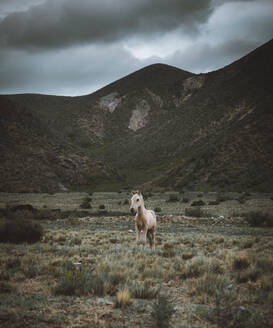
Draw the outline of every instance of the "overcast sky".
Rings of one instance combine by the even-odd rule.
[[[97,0],[0,0],[0,93],[41,93],[72,96],[90,93],[107,84],[149,64],[160,62],[175,66],[195,73],[206,72],[220,68],[243,56],[273,38],[273,0]]]

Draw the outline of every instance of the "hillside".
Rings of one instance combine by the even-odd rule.
[[[0,101],[9,100],[17,110],[17,115],[24,117],[31,115],[39,143],[44,144],[45,149],[49,149],[48,143],[52,145],[50,153],[60,158],[58,145],[66,145],[60,149],[68,156],[75,154],[98,167],[95,163],[102,163],[105,169],[92,170],[92,178],[82,178],[81,173],[76,180],[68,174],[60,177],[61,183],[68,187],[85,184],[87,189],[130,187],[145,184],[146,188],[194,189],[213,190],[217,189],[270,191],[273,181],[272,126],[273,120],[272,106],[273,84],[272,75],[273,42],[272,40],[245,57],[215,72],[197,75],[163,64],[151,65],[129,75],[89,95],[78,97],[62,97],[30,94],[2,96]],[[30,155],[22,150],[17,158],[23,160]],[[11,176],[17,170],[15,164],[8,164]],[[35,175],[37,179],[36,185],[43,185],[39,171]],[[26,144],[38,143],[30,135]],[[50,170],[59,176],[58,164]],[[18,141],[6,136],[5,140],[14,144]],[[5,156],[10,157],[10,149],[4,147]],[[8,117],[5,126],[12,123],[14,117]],[[22,126],[19,135],[26,136],[26,131]],[[85,166],[80,163],[77,168]],[[97,173],[100,178],[95,180]],[[24,107],[24,111],[18,108]]]
[[[155,183],[165,186],[171,186],[177,189],[192,187],[208,189],[226,189],[272,191],[273,175],[273,153],[272,149],[273,141],[272,127],[273,119],[273,65],[272,61],[273,55],[273,40],[234,63],[218,71],[206,74],[204,86],[187,105],[187,109],[192,108],[191,113],[196,119],[192,126],[194,132],[189,141],[190,148],[185,150],[186,155],[179,163]],[[205,120],[198,121],[202,116]]]
[[[85,155],[78,152],[76,148],[57,139],[51,131],[38,118],[34,117],[32,113],[20,105],[15,104],[4,97],[0,96],[1,119],[0,120],[0,136],[1,140],[0,145],[1,160],[0,173],[0,191],[13,192],[49,192],[66,190],[66,186],[72,186],[86,184],[86,181],[97,181],[111,179],[117,177],[115,172],[102,162],[93,160]]]

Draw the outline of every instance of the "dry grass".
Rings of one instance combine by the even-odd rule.
[[[269,327],[273,320],[271,311],[273,299],[273,247],[272,228],[255,228],[242,224],[233,225],[226,219],[212,220],[213,224],[207,219],[190,219],[179,216],[160,216],[156,241],[156,251],[151,251],[147,245],[144,249],[136,247],[134,233],[129,233],[128,229],[135,229],[132,217],[97,217],[87,216],[83,218],[72,217],[56,221],[46,219],[40,221],[44,229],[43,239],[35,244],[0,244],[0,299],[1,305],[0,322],[10,322],[9,327],[24,320],[29,323],[29,328],[45,321],[48,327],[105,327],[110,326],[117,327],[121,325],[152,327],[152,308],[160,293],[169,296],[169,300],[177,310],[170,320],[174,327],[221,327],[221,322],[225,322],[226,327],[251,327],[247,316],[256,324],[257,319],[260,327]],[[10,312],[18,313],[17,319],[11,319]]]
[[[128,288],[129,287],[124,287],[117,292],[115,307],[122,308],[126,307],[132,303],[131,296],[131,294]]]

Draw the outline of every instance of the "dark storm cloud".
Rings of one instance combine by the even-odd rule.
[[[101,1],[79,0],[48,0],[39,5],[31,7],[26,11],[22,12],[15,12],[8,15],[0,22],[0,45],[20,48],[29,47],[61,47],[76,44],[91,42],[107,42],[129,37],[136,34],[144,36],[150,35],[156,33],[163,33],[181,27],[189,33],[198,31],[199,25],[207,20],[211,12],[210,0],[197,0],[193,1],[183,0],[132,0],[128,1],[120,0],[107,0]]]
[[[89,93],[144,66],[157,62],[169,64],[196,73],[218,69],[241,57],[273,37],[273,0],[116,0],[0,0],[0,93],[41,93],[65,95],[79,95]]]

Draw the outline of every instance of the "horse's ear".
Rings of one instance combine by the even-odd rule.
[[[137,192],[140,197],[142,193],[141,192],[141,191],[138,190]]]
[[[132,196],[133,195],[139,192],[135,191],[131,191]]]

